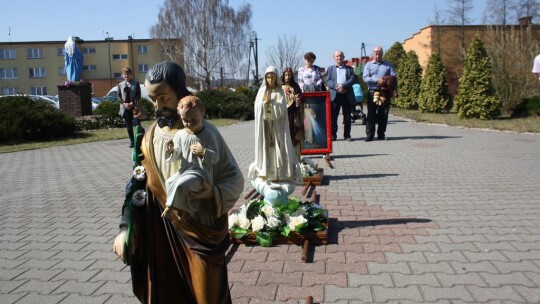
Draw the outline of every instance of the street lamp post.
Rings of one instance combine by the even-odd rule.
[[[110,38],[108,32],[106,32],[107,37],[106,38],[108,49],[108,54],[109,72],[110,86],[112,89],[113,84],[112,75],[111,58],[110,47],[111,36]]]

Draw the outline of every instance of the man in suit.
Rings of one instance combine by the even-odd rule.
[[[351,134],[351,110],[356,101],[352,87],[357,81],[353,68],[345,65],[344,62],[344,54],[341,50],[334,51],[334,58],[336,65],[329,66],[327,70],[327,79],[326,83],[330,92],[332,121],[332,140],[336,141],[337,137],[338,126],[337,121],[341,107],[343,117],[344,131],[343,136],[345,140],[352,141]]]

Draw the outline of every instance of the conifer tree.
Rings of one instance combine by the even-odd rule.
[[[415,51],[409,51],[403,59],[397,72],[398,84],[398,90],[399,96],[392,103],[398,107],[408,109],[418,109],[418,95],[419,95],[422,78],[422,67],[420,66],[418,57]]]
[[[390,62],[394,67],[397,70],[400,65],[400,63],[406,55],[406,53],[401,43],[397,42],[395,42],[384,54],[384,60]]]
[[[500,115],[501,111],[501,107],[500,103],[495,96],[491,78],[492,74],[491,62],[483,43],[477,36],[472,41],[466,53],[463,70],[463,74],[459,81],[459,85],[458,92],[455,98],[454,109],[457,113],[459,117],[466,118],[492,119]]]
[[[446,79],[446,71],[439,54],[435,53],[431,56],[426,69],[426,73],[422,81],[420,92],[418,99],[419,109],[423,112],[429,112],[440,113],[448,109],[451,97]]]

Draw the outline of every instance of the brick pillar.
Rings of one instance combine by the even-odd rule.
[[[91,85],[85,85],[72,85],[68,86],[62,85],[58,85],[59,105],[61,113],[62,112],[70,114],[75,117],[79,117],[87,115],[92,115],[91,90]]]

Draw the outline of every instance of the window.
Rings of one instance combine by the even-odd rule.
[[[138,45],[137,48],[137,53],[142,54],[147,54],[148,52],[148,46],[146,45]]]
[[[58,74],[61,75],[66,75],[65,67],[63,66],[62,66],[58,68]]]
[[[29,59],[44,58],[44,52],[42,48],[31,48],[33,49],[28,49],[28,57]]]
[[[0,59],[16,59],[16,53],[15,49],[0,49]]]
[[[144,73],[148,72],[148,65],[146,64],[139,64],[138,66],[138,70],[140,73]]]
[[[29,70],[30,78],[42,78],[46,77],[46,71],[44,67],[41,67],[37,68],[30,68]]]
[[[17,68],[0,68],[0,78],[4,79],[17,78],[18,78],[18,73]]]
[[[128,59],[128,55],[126,54],[113,54],[112,57],[113,60],[124,60]]]
[[[57,55],[59,56],[63,56],[64,54],[64,48],[57,48]]]
[[[31,95],[48,95],[47,92],[47,87],[43,86],[39,87],[31,87]]]
[[[80,48],[81,53],[84,54],[94,54],[96,53],[96,49],[94,48]]]
[[[86,65],[84,66],[83,67],[83,71],[96,71],[96,65]]]
[[[114,78],[118,79],[122,79],[122,74],[120,73],[114,73]]]
[[[18,94],[18,89],[16,88],[11,88],[7,87],[9,88],[2,88],[2,95],[13,95]]]

